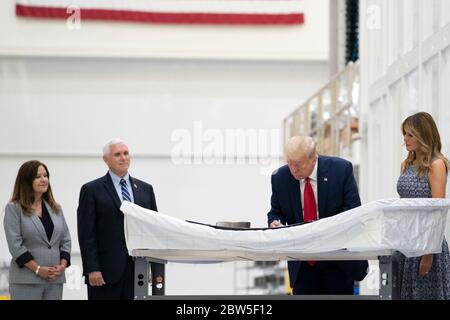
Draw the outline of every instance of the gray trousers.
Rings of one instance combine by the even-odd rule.
[[[13,300],[61,300],[63,291],[63,284],[47,283],[49,284],[10,284],[9,287],[11,298]]]

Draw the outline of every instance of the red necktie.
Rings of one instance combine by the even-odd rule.
[[[317,208],[313,190],[310,182],[310,178],[308,176],[305,180],[304,197],[303,209],[304,213],[304,221],[307,222],[311,222],[317,220]],[[308,262],[311,266],[315,266],[316,261],[308,261]]]

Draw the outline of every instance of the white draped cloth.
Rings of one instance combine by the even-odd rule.
[[[155,261],[196,263],[246,260],[261,261],[296,260],[340,260],[375,259],[381,255],[390,255],[394,250],[398,250],[408,257],[440,252],[445,232],[447,211],[450,206],[450,200],[444,199],[421,198],[409,199],[404,198],[378,200],[331,217],[321,219],[312,223],[271,229],[260,229],[230,230],[189,222],[158,212],[148,210],[126,201],[122,203],[121,209],[125,217],[124,229],[127,245],[130,255],[151,258]]]

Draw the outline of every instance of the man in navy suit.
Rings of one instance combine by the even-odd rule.
[[[105,299],[109,300],[122,299],[134,299],[134,260],[129,256],[124,234],[124,216],[120,209],[122,201],[129,201],[145,208],[157,211],[155,196],[151,185],[130,176],[128,172],[130,164],[130,154],[127,146],[121,139],[112,139],[103,147],[103,158],[109,169],[105,176],[85,184],[81,188],[77,213],[78,219],[78,237],[83,265],[83,271],[88,289],[88,300]]]
[[[318,156],[316,149],[316,144],[311,137],[305,137],[295,136],[290,139],[285,147],[285,153],[287,164],[274,172],[271,178],[272,189],[271,204],[271,209],[268,215],[268,223],[271,228],[311,221],[335,215],[361,205],[356,182],[354,178],[352,164],[346,160],[335,157]],[[293,289],[293,294],[326,295],[343,294],[352,295],[354,291],[354,280],[361,281],[366,275],[368,265],[367,261],[288,261],[290,284]]]

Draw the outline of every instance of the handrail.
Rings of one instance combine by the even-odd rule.
[[[358,133],[359,105],[359,62],[354,63],[349,63],[346,68],[332,77],[329,82],[322,87],[304,103],[285,118],[283,123],[284,135],[284,142],[294,135],[307,135],[313,137],[318,144],[318,152],[325,155],[336,155],[351,158],[351,147],[352,143],[360,138]]]

